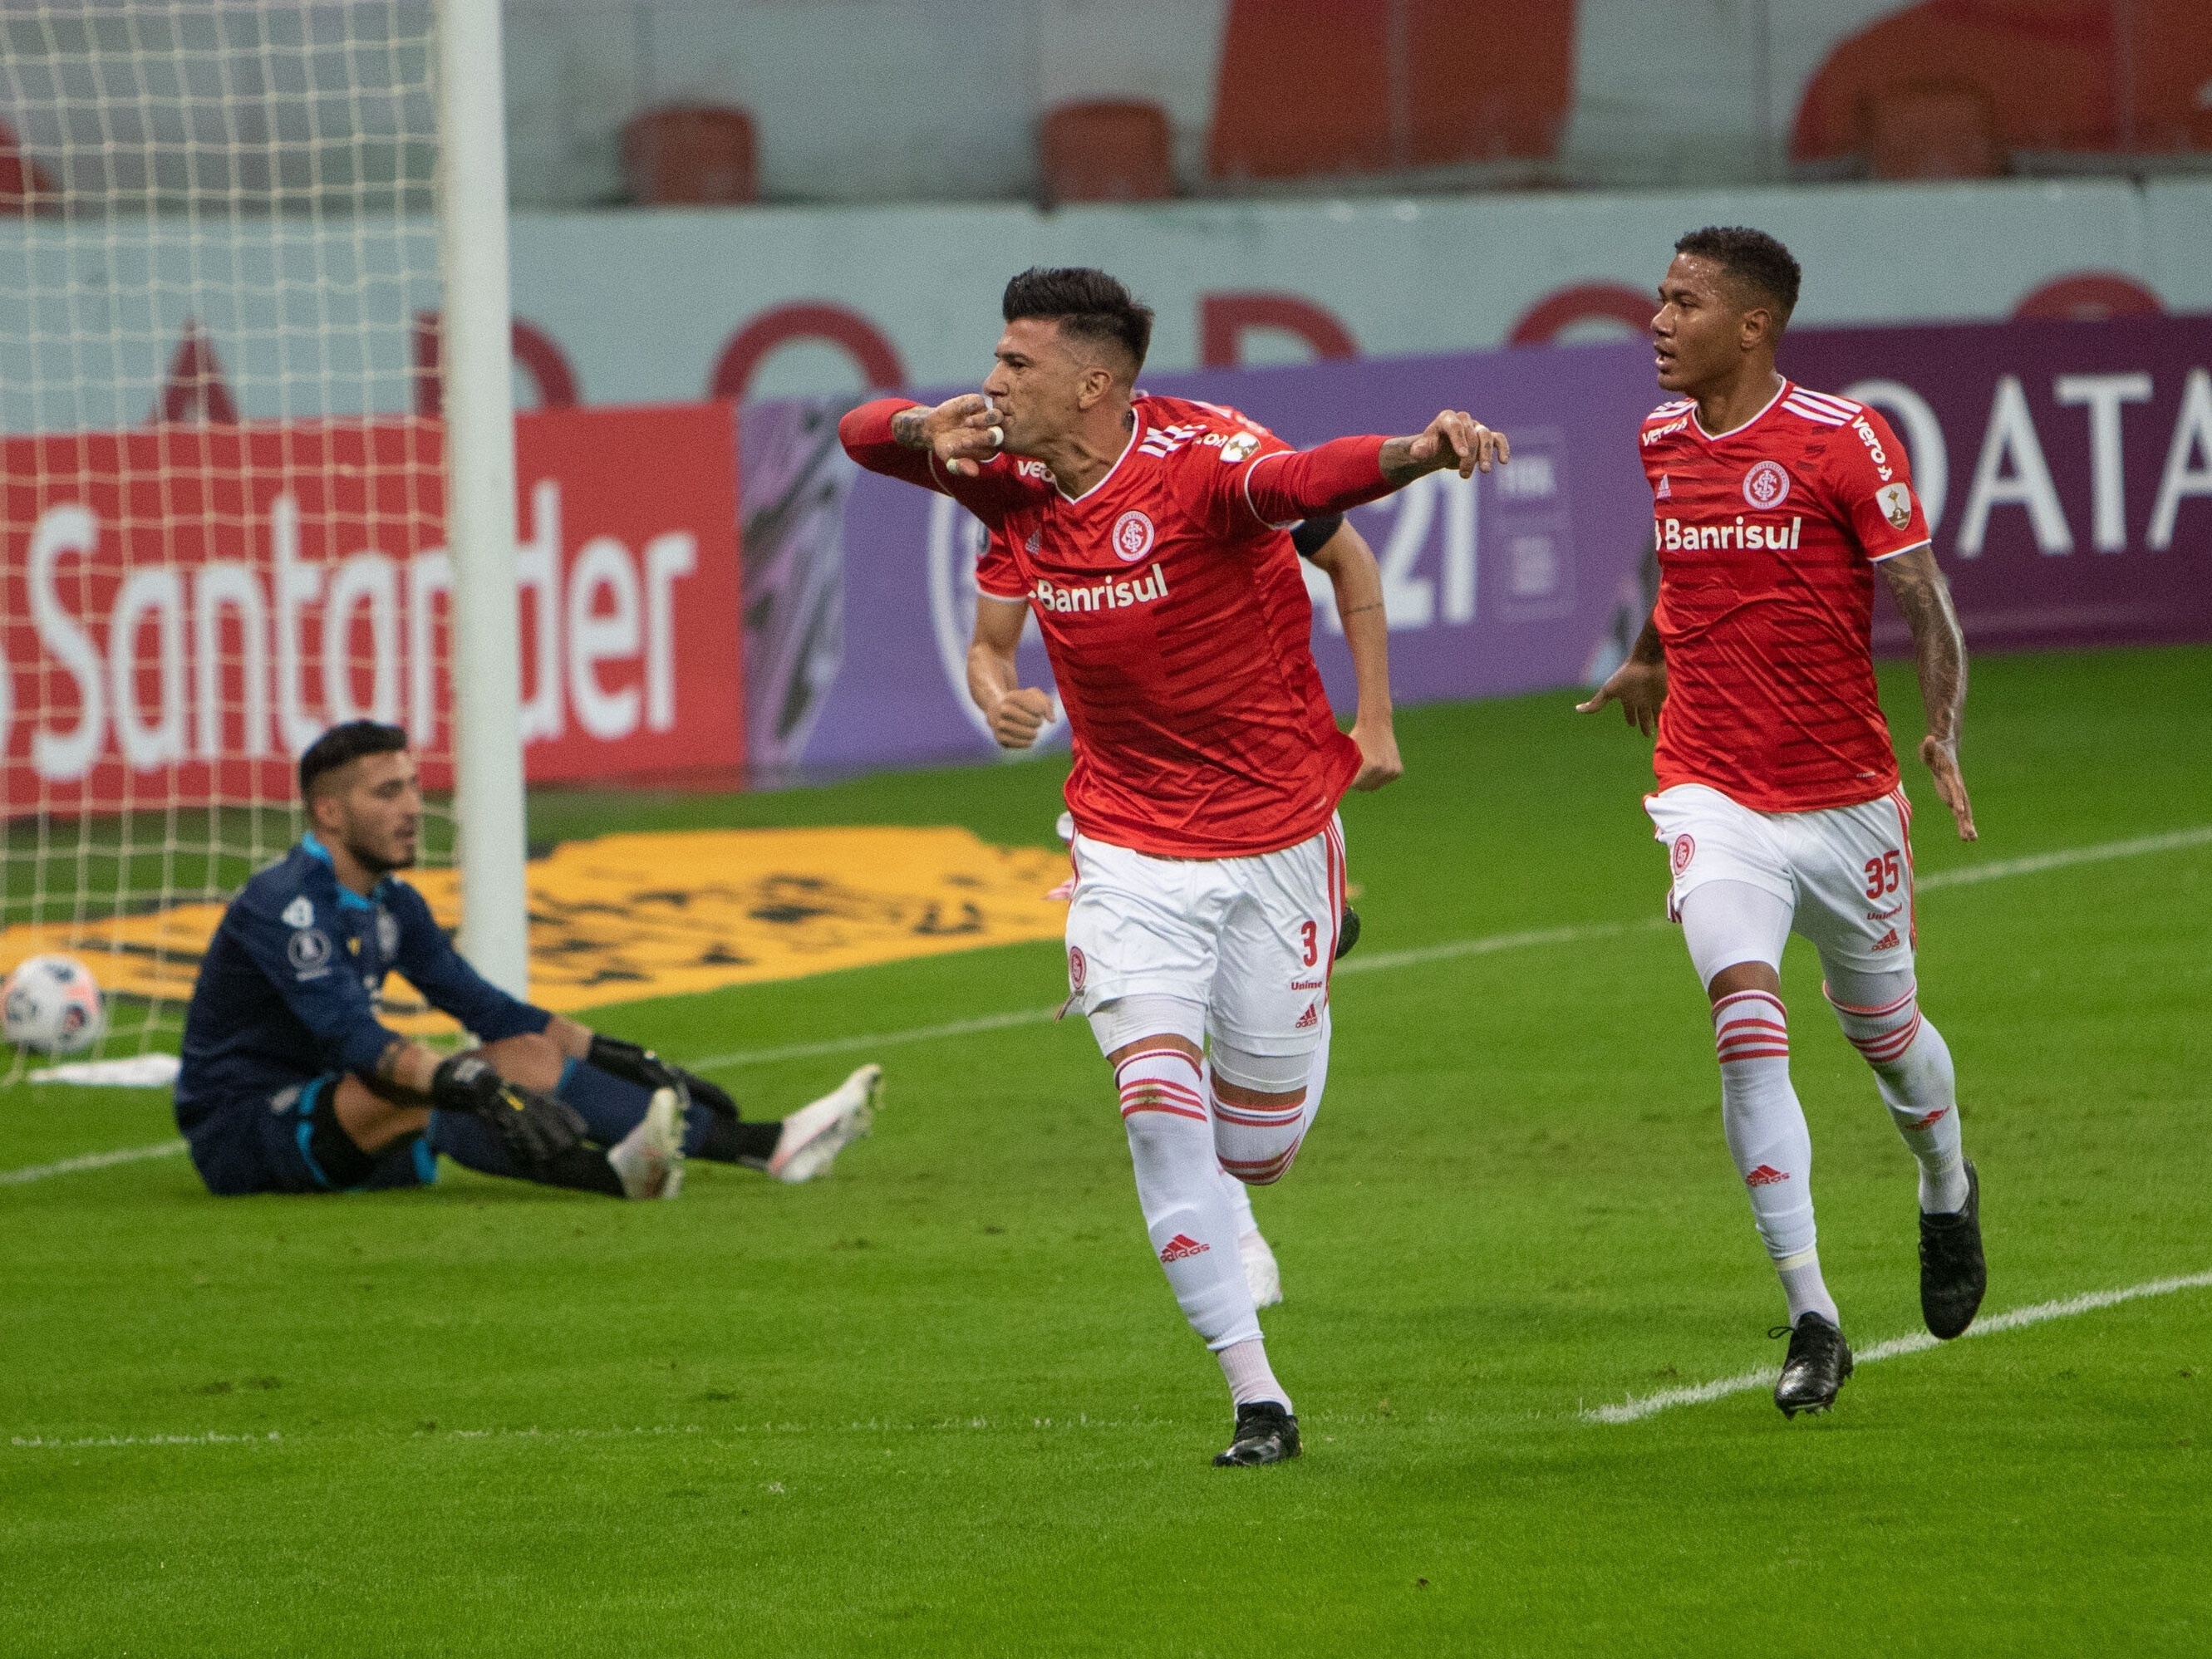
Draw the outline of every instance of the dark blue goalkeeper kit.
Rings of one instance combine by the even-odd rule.
[[[410,1184],[434,1176],[434,1146],[477,1164],[476,1122],[437,1113],[429,1141],[410,1140],[373,1159],[333,1135],[329,1095],[344,1073],[371,1079],[384,1049],[398,1036],[380,1022],[384,979],[397,970],[429,1002],[487,1042],[544,1030],[551,1016],[489,984],[453,948],[416,889],[388,875],[365,897],[341,884],[327,852],[310,834],[283,860],[252,877],[229,906],[204,957],[187,1013],[175,1099],[176,1119],[204,1181],[216,1194]]]

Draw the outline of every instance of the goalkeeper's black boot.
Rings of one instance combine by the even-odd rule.
[[[1775,1389],[1775,1403],[1787,1418],[1802,1413],[1821,1413],[1831,1407],[1844,1382],[1851,1375],[1854,1359],[1839,1328],[1814,1312],[1802,1316],[1793,1328],[1787,1328],[1790,1339],[1787,1356]]]
[[[1251,1467],[1278,1462],[1301,1455],[1302,1448],[1297,1419],[1279,1402],[1262,1401],[1237,1407],[1231,1444],[1212,1460],[1216,1467]]]
[[[1986,1270],[1978,1214],[1978,1176],[1972,1160],[1965,1164],[1969,1194],[1964,1209],[1954,1212],[1920,1215],[1921,1300],[1926,1328],[1937,1338],[1948,1340],[1966,1332],[1976,1315],[1986,1290]]]

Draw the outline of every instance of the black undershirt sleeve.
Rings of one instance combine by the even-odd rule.
[[[1310,559],[1331,539],[1343,523],[1343,514],[1329,514],[1306,519],[1292,528],[1291,533],[1294,546],[1301,557]]]

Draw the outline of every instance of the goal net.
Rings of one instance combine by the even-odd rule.
[[[0,971],[49,950],[83,958],[109,997],[108,1053],[173,1047],[201,953],[230,894],[301,833],[294,779],[299,753],[330,723],[366,716],[410,726],[432,790],[450,787],[452,743],[444,643],[453,585],[443,535],[447,482],[438,408],[436,17],[429,0],[0,0],[0,649],[5,828]],[[425,862],[450,861],[451,815],[434,810],[424,829]],[[431,870],[422,885],[449,924],[456,905],[449,873]]]

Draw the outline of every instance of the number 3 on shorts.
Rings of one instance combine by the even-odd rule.
[[[1899,851],[1891,850],[1866,861],[1863,869],[1867,880],[1865,893],[1868,899],[1877,899],[1898,890],[1901,878],[1900,869],[1901,857]]]
[[[1319,954],[1317,922],[1308,919],[1300,924],[1304,965],[1310,968],[1317,964]]]

